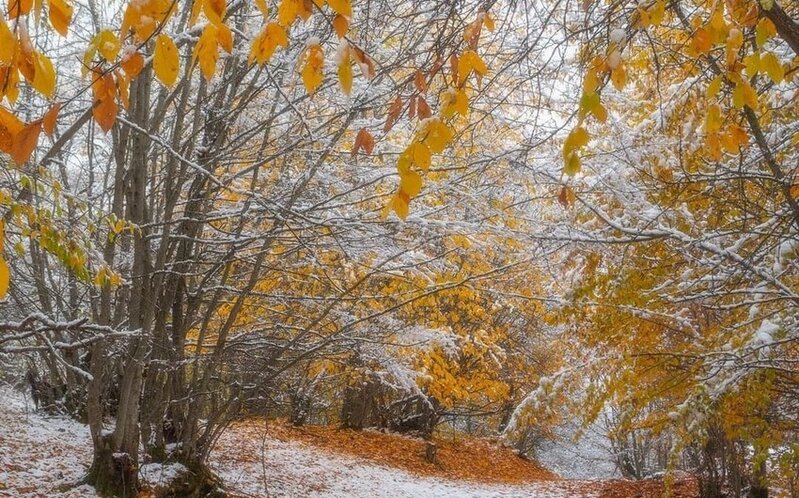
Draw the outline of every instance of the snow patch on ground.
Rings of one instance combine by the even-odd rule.
[[[0,496],[20,498],[36,497],[93,498],[97,496],[92,487],[85,485],[68,489],[82,479],[91,463],[92,445],[88,427],[65,417],[42,415],[33,411],[34,407],[22,394],[7,387],[0,387]]]
[[[189,472],[185,466],[179,463],[172,463],[166,464],[158,463],[142,464],[139,469],[139,477],[141,481],[152,487],[168,487],[170,483],[185,474]]]

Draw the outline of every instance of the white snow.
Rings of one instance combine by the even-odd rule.
[[[179,463],[170,463],[166,464],[158,463],[142,464],[139,469],[139,476],[142,481],[153,487],[163,486],[167,486],[173,481],[183,475],[188,473],[188,469],[183,465]]]
[[[97,496],[92,487],[85,485],[74,487],[84,476],[91,461],[92,445],[87,426],[64,417],[53,417],[35,413],[33,405],[21,394],[7,387],[0,387],[0,496],[23,498],[34,497],[93,498]]]

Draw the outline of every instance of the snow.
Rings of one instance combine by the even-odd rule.
[[[159,463],[142,464],[139,469],[139,476],[142,481],[153,487],[163,486],[167,486],[176,479],[189,472],[185,466],[179,463],[169,463],[167,464]]]
[[[753,342],[755,345],[768,346],[774,343],[774,335],[779,332],[780,326],[768,319],[763,319],[759,328],[755,334]]]
[[[48,416],[32,412],[34,408],[23,395],[7,387],[0,387],[0,496],[11,496],[20,498],[35,497],[92,498],[97,496],[92,487],[84,485],[75,487],[85,474],[91,461],[92,446],[91,439],[87,426],[62,416]]]
[[[625,30],[620,28],[615,28],[610,34],[610,41],[613,43],[619,43],[625,38],[626,34]]]

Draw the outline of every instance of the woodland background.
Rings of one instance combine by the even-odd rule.
[[[206,465],[211,448],[231,422],[255,416],[355,428],[375,427],[429,438],[448,432],[498,436],[530,457],[565,424],[604,427],[622,475],[637,478],[683,469],[699,476],[702,496],[799,494],[797,339],[799,191],[799,4],[790,0],[506,0],[502,1],[242,0],[6,0],[0,27],[0,379],[29,388],[40,409],[72,415],[91,427],[93,462],[87,481],[107,495],[134,495],[140,461],[180,461],[197,475],[197,489],[209,493],[219,482]]]

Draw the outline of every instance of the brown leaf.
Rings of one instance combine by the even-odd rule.
[[[558,200],[564,207],[568,207],[572,205],[576,200],[576,196],[573,190],[568,186],[563,186],[558,196]]]
[[[444,64],[444,60],[439,56],[435,61],[433,65],[429,75],[429,78],[431,81],[434,76],[440,71]]]
[[[451,77],[452,75],[453,82],[457,83],[459,80],[459,59],[457,55],[453,54],[449,59],[451,71]]]
[[[366,128],[362,128],[357,134],[351,152],[351,157],[354,157],[358,152],[361,148],[365,154],[371,154],[374,148],[375,143],[374,139],[372,135]]]
[[[401,97],[397,96],[391,105],[388,110],[386,122],[383,131],[386,133],[392,129],[396,122],[402,114],[403,104]]]
[[[417,89],[422,93],[426,92],[427,88],[427,83],[424,75],[421,71],[417,69],[414,78],[414,82]]]
[[[370,80],[376,76],[375,69],[373,60],[361,49],[355,45],[351,45],[352,53],[362,72],[362,73],[367,80]]]
[[[429,106],[425,100],[419,95],[417,105],[417,114],[420,120],[428,118],[432,116],[432,112]]]

